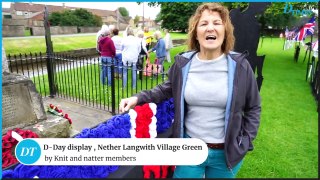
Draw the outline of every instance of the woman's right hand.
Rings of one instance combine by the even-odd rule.
[[[136,97],[128,97],[130,98],[123,99],[121,100],[119,105],[119,109],[121,113],[128,111],[130,110],[128,109],[134,108],[136,105],[138,101],[138,98]]]

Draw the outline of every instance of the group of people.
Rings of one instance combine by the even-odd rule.
[[[127,83],[127,77],[128,69],[132,69],[132,87],[136,89],[137,76],[138,70],[141,71],[144,66],[144,59],[149,57],[149,53],[156,51],[156,59],[155,63],[162,66],[165,59],[171,63],[170,50],[173,47],[171,38],[168,30],[165,30],[166,35],[164,40],[160,31],[156,31],[152,36],[150,32],[148,27],[144,27],[144,31],[139,30],[136,37],[133,30],[129,25],[125,30],[122,37],[119,36],[119,30],[112,25],[108,26],[104,24],[101,29],[97,34],[97,45],[96,47],[101,57],[101,61],[102,65],[101,70],[101,80],[103,84],[106,84],[106,76],[107,78],[108,85],[111,85],[112,81],[111,70],[111,64],[114,64],[114,78],[123,78],[123,87],[126,87]],[[153,37],[158,41],[152,49],[151,45]]]

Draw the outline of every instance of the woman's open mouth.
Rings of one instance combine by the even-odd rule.
[[[214,35],[208,35],[210,36],[206,36],[206,40],[216,40],[216,36]]]

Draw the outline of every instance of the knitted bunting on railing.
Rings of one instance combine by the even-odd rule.
[[[130,110],[128,114],[130,115],[130,120],[132,127],[130,130],[131,138],[153,138],[157,137],[157,128],[156,123],[157,125],[157,120],[155,116],[156,112],[156,104],[152,103],[148,103],[141,106],[137,106],[133,109]]]
[[[157,112],[157,108],[156,104],[152,103],[148,103],[141,106],[136,106],[133,110],[129,110],[130,120],[132,127],[130,131],[131,133],[131,138],[156,138],[157,136],[157,119],[155,116]],[[149,166],[143,166],[142,170],[144,174],[144,178],[151,178],[151,174],[153,173],[154,174],[154,178],[166,178],[168,171],[169,166],[153,166],[147,165]]]
[[[137,106],[127,114],[113,116],[112,118],[107,121],[100,124],[96,127],[91,129],[87,128],[83,129],[75,138],[153,138],[157,137],[157,134],[164,132],[169,129],[173,122],[174,109],[173,104],[173,99],[157,104],[151,103],[140,106]],[[117,170],[119,166],[30,166],[19,164],[13,169],[2,171],[2,178],[80,178],[104,178],[109,176],[109,174]],[[154,172],[154,176],[157,178],[166,176],[168,166],[144,166],[143,169],[145,178],[150,178],[150,172]],[[162,172],[160,177],[160,171]]]

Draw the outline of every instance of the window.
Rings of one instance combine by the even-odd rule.
[[[17,11],[16,14],[19,15],[23,15],[22,12],[23,11]]]
[[[10,15],[4,15],[4,18],[7,19],[12,19],[12,16]]]

